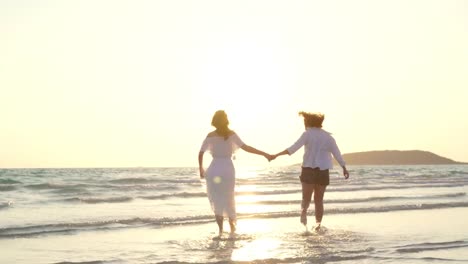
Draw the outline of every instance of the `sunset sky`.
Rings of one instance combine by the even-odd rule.
[[[303,123],[297,111],[319,111],[325,114],[324,129],[332,132],[343,153],[373,150],[426,150],[459,161],[468,162],[467,140],[468,128],[468,2],[455,0],[279,1],[116,1],[112,0],[66,1],[0,0],[0,168],[19,167],[70,167],[197,166],[196,158],[202,141],[209,131],[212,114],[220,108],[227,111],[232,127],[247,144],[274,154],[288,147],[303,133]],[[302,150],[290,157],[281,157],[269,164],[263,158],[240,152],[237,156],[240,164],[266,166],[293,164],[301,160]]]

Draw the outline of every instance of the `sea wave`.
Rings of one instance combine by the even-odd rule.
[[[207,193],[203,192],[181,192],[179,193],[175,193],[156,195],[150,195],[140,196],[138,197],[142,199],[155,200],[162,200],[175,197],[180,198],[184,198],[201,197],[205,197]]]
[[[92,193],[94,189],[126,191],[127,190],[155,190],[163,194],[155,195],[147,195],[136,198],[149,199],[155,200],[159,199],[193,197],[203,197],[207,194],[203,192],[173,192],[180,188],[180,183],[185,184],[181,186],[194,185],[201,186],[200,181],[191,179],[183,180],[171,179],[173,180],[155,180],[144,178],[140,178],[130,177],[103,182],[85,183],[58,183],[50,182],[24,185],[23,188],[34,190],[49,190],[59,194]],[[391,182],[377,185],[366,185],[360,182],[351,183],[349,184],[339,183],[331,185],[327,190],[328,192],[387,190],[398,189],[425,188],[437,188],[460,187],[467,185],[468,181],[457,181],[451,182],[443,181],[439,182],[423,183],[417,182],[408,182],[404,185]],[[268,187],[269,190],[243,191],[237,191],[235,195],[275,195],[296,193],[300,192],[300,186],[291,184],[291,189],[272,189]],[[267,185],[276,188],[273,186],[284,186],[288,182],[265,182],[260,180],[257,182],[251,182],[250,185]],[[0,185],[0,191],[10,191],[17,190],[21,185]],[[239,183],[240,186],[244,185]]]
[[[135,199],[156,200],[163,200],[176,197],[181,198],[206,197],[206,193],[202,192],[196,192],[192,193],[188,192],[182,192],[180,193],[172,193],[156,195],[145,195],[132,197],[130,196],[104,197],[74,197],[65,199],[59,201],[70,202],[80,202],[92,204],[101,203],[112,203],[129,202]]]
[[[42,183],[38,184],[33,184],[23,186],[29,189],[39,190],[52,189],[79,189],[87,187],[92,185],[84,184],[69,184],[51,183]]]
[[[444,198],[453,198],[466,196],[466,193],[462,192],[457,193],[437,194],[433,195],[417,196],[382,196],[361,198],[347,199],[327,199],[325,204],[333,204],[354,203],[360,203],[381,201],[400,200],[419,200],[423,199]],[[265,201],[252,201],[240,202],[240,204],[285,204],[300,203],[302,200],[267,200]]]
[[[450,173],[448,174],[453,175],[468,175],[468,172],[459,170],[452,170],[448,172]]]
[[[21,184],[22,182],[14,180],[8,178],[6,179],[0,179],[0,184]]]
[[[0,191],[11,191],[16,189],[16,186],[12,185],[0,185]]]
[[[465,186],[465,182],[461,183],[435,184],[430,183],[425,184],[421,184],[391,185],[369,186],[347,187],[333,187],[333,186],[328,189],[327,188],[327,192],[340,191],[338,192],[347,191],[356,191],[379,190],[385,190],[402,189],[425,188],[437,188],[458,187]]]
[[[135,185],[142,184],[158,184],[177,183],[194,184],[198,184],[199,180],[195,177],[191,178],[186,178],[180,179],[176,178],[168,179],[166,177],[162,178],[153,178],[133,177],[126,177],[128,178],[123,178],[111,180],[107,181],[110,183],[117,184],[137,184]]]
[[[185,198],[206,197],[206,192],[178,192],[174,193],[170,193],[155,195],[144,195],[131,197],[127,196],[111,197],[107,197],[103,198],[99,197],[75,197],[64,200],[67,201],[74,202],[78,201],[86,203],[104,203],[108,202],[112,203],[121,202],[128,202],[134,199],[159,200],[162,200],[174,198]],[[453,198],[465,196],[467,194],[463,192],[459,192],[455,193],[441,194],[418,196],[400,196],[378,197],[372,197],[349,199],[345,199],[327,200],[327,203],[352,203],[367,202],[391,200],[406,199],[420,199],[443,198]],[[240,191],[236,192],[236,196],[248,196],[275,195],[301,193],[301,189],[291,189],[289,190],[254,191]],[[364,187],[360,188],[338,188],[327,190],[327,192],[355,191],[378,190],[389,189],[384,187]],[[268,204],[286,204],[295,203],[299,200],[273,200],[269,201],[259,201],[247,202],[245,203]]]
[[[379,176],[392,177],[407,176],[407,174],[406,173],[392,172],[382,172],[380,173],[375,173],[375,175]]]
[[[357,256],[318,256],[300,257],[280,258],[282,259],[275,258],[263,259],[251,260],[247,262],[245,261],[225,261],[205,262],[202,263],[217,264],[227,263],[234,264],[244,264],[248,263],[259,264],[271,264],[308,263],[323,263],[343,261],[356,261],[371,258],[372,260],[372,257],[365,255],[361,255]],[[171,261],[161,261],[154,264],[198,264],[199,262],[172,261]]]
[[[132,197],[128,197],[124,196],[122,197],[77,197],[66,199],[66,201],[89,203],[89,204],[106,203],[113,203],[128,202],[133,200],[133,198]]]
[[[413,244],[402,246],[396,248],[396,251],[402,253],[415,253],[425,251],[432,251],[437,250],[448,249],[459,248],[468,247],[468,241],[449,241],[445,242],[423,243],[417,244]]]
[[[92,231],[123,228],[128,227],[137,227],[149,225],[159,226],[163,226],[177,224],[177,225],[209,222],[212,221],[212,217],[208,216],[190,216],[192,217],[170,218],[140,218],[138,217],[126,219],[118,219],[98,221],[79,222],[69,223],[59,223],[39,225],[35,225],[18,227],[0,228],[0,238],[23,237],[27,237],[57,233],[70,233],[80,231]]]
[[[326,192],[339,192],[362,191],[385,190],[403,189],[420,188],[434,188],[455,187],[464,186],[459,184],[434,185],[424,184],[416,184],[418,185],[402,186],[384,186],[386,185],[378,186],[362,186],[350,187],[346,186],[342,187],[330,187]],[[137,198],[156,200],[159,199],[177,198],[205,197],[207,192],[177,192],[175,193],[170,193],[157,195],[153,195],[141,196]],[[289,194],[300,193],[301,191],[299,185],[297,188],[291,189],[274,190],[254,191],[236,191],[236,196],[265,195],[274,195]],[[448,194],[447,198],[448,197],[455,197],[462,196],[460,192],[453,196],[455,194]]]
[[[153,190],[164,191],[177,190],[178,187],[164,182],[157,184],[153,184],[148,181],[141,181],[137,184],[130,184],[125,181],[117,183],[95,183],[91,184],[79,183],[71,183],[67,184],[57,183],[44,183],[25,185],[24,187],[28,189],[37,190],[50,190],[56,193],[75,193],[86,192],[92,189],[99,189],[103,191],[112,190]]]
[[[344,208],[331,208],[327,209],[327,214],[345,214],[366,213],[389,212],[396,211],[417,210],[440,209],[447,208],[468,207],[468,202],[447,202],[445,203],[428,203],[410,204],[392,205],[382,206],[366,207]],[[290,217],[295,217],[301,215],[296,211],[288,211],[286,212],[271,212],[267,213],[245,214],[238,214],[238,218],[267,218]]]
[[[59,223],[40,225],[0,228],[0,238],[27,237],[58,233],[72,233],[80,231],[91,231],[150,226],[158,227],[179,225],[200,224],[211,222],[213,221],[213,215],[201,215],[197,216],[177,217],[149,218],[142,218],[138,217],[126,219],[117,219],[98,221],[93,221],[73,223]],[[447,208],[468,207],[468,202],[449,202],[445,203],[410,204],[398,205],[394,205],[375,207],[345,208],[335,208],[327,209],[327,214],[346,214],[383,212],[413,210],[422,210]],[[300,214],[296,211],[258,213],[252,214],[238,214],[238,219],[246,219],[259,218],[257,219],[272,218],[296,217]]]
[[[130,178],[123,178],[111,180],[108,181],[111,183],[129,184],[139,184],[144,183],[144,184],[152,182],[155,182],[155,180],[152,180],[144,178],[128,177]]]
[[[3,209],[5,209],[9,207],[13,204],[11,201],[7,201],[9,202],[4,202],[0,203],[0,210]]]
[[[78,262],[74,262],[68,261],[54,263],[57,264],[98,264],[111,263],[115,261],[107,261],[97,260],[95,261],[88,261]]]
[[[159,199],[176,198],[181,198],[202,197],[206,197],[206,192],[180,192],[178,193],[171,193],[167,194],[155,195],[139,196],[138,198],[155,200]],[[301,190],[299,189],[292,189],[288,190],[282,190],[260,191],[237,191],[236,194],[237,196],[256,195],[270,195],[289,194],[301,192]]]
[[[151,195],[131,197],[129,196],[107,197],[76,197],[65,199],[66,202],[79,202],[92,204],[101,203],[112,203],[129,202],[135,199],[162,200],[175,197],[182,198],[205,197],[207,193],[201,192],[196,192],[194,193],[186,192],[176,193],[157,195]],[[383,196],[347,199],[328,199],[325,203],[330,204],[357,203],[396,200],[406,200],[444,198],[453,198],[466,196],[466,193],[462,192],[450,193],[419,196]],[[300,203],[302,200],[267,200],[263,201],[252,201],[238,202],[241,204],[263,204],[267,205]],[[286,190],[278,193],[278,191],[255,193],[253,194],[275,194],[294,193],[299,192],[299,190]],[[245,192],[240,194],[242,195],[252,194],[251,192]]]

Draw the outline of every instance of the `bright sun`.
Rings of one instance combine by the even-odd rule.
[[[284,88],[292,71],[290,59],[275,52],[282,49],[281,43],[275,40],[275,36],[270,34],[258,35],[236,35],[231,32],[213,40],[213,44],[203,48],[207,51],[197,56],[196,74],[195,78],[198,79],[197,96],[201,97],[208,112],[223,108],[228,114],[232,124],[236,126],[250,126],[258,120],[258,116],[272,111],[284,102],[287,92]]]

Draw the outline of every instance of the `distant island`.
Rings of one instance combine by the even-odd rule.
[[[418,150],[403,151],[397,150],[385,150],[383,151],[373,151],[359,152],[343,154],[343,157],[347,164],[352,165],[431,165],[454,164],[468,164],[463,162],[458,162],[435,154],[431,152]]]

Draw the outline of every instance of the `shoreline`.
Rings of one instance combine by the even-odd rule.
[[[263,219],[239,219],[235,239],[229,238],[229,233],[223,234],[222,239],[217,240],[217,227],[214,221],[206,223],[159,228],[150,226],[89,232],[85,231],[68,234],[56,234],[45,236],[0,240],[0,247],[4,248],[0,261],[7,263],[51,263],[66,260],[72,262],[97,261],[96,256],[104,263],[112,263],[125,257],[123,252],[140,252],[146,249],[153,253],[149,256],[144,254],[135,256],[135,262],[144,263],[143,259],[153,263],[169,261],[184,262],[254,261],[272,259],[278,260],[295,259],[299,263],[307,259],[320,260],[322,256],[330,261],[333,256],[341,254],[345,261],[347,257],[371,258],[371,262],[381,257],[387,258],[388,263],[401,263],[394,255],[406,255],[419,258],[434,258],[444,256],[444,258],[468,261],[468,251],[465,244],[445,248],[436,245],[451,244],[466,240],[465,236],[468,232],[468,222],[464,220],[468,214],[468,208],[447,208],[443,209],[415,210],[374,213],[342,214],[326,215],[326,209],[322,225],[324,231],[307,233],[299,221],[299,217],[283,217]],[[308,215],[309,222],[313,222],[313,215],[311,211]],[[303,247],[310,247],[310,252],[301,252]],[[54,251],[53,257],[45,253],[50,250]],[[229,224],[225,220],[225,228],[229,231]],[[322,245],[328,249],[323,253]]]

